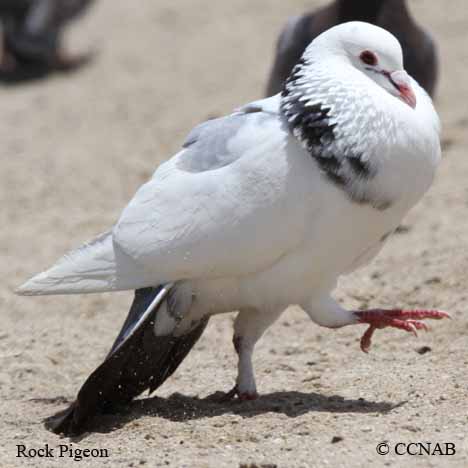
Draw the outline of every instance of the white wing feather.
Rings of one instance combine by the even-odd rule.
[[[262,101],[250,104],[227,118],[203,124],[191,133],[184,149],[157,169],[152,179],[141,187],[124,211],[114,229],[67,255],[49,270],[34,277],[17,290],[17,294],[32,295],[98,292],[140,288],[183,279],[229,277],[248,274],[267,268],[304,238],[304,211],[298,204],[311,181],[304,173],[300,157],[292,152],[303,151],[289,136],[276,112],[276,97],[265,101],[265,108],[262,113]]]
[[[194,173],[181,169],[186,149],[163,165],[149,182],[142,187],[124,211],[114,230],[114,240],[127,255],[137,261],[148,274],[153,274],[156,281],[173,281],[192,278],[215,278],[245,275],[265,269],[304,238],[304,208],[296,205],[303,199],[305,177],[293,159],[299,159],[297,154],[291,155],[289,145],[293,146],[295,151],[303,152],[282,127],[279,119],[275,117],[244,126],[228,143],[230,151],[242,155],[226,166],[213,170]]]
[[[57,263],[48,270],[35,276],[17,289],[16,293],[22,295],[70,294],[100,292],[132,289],[153,285],[152,280],[144,276],[144,272],[130,259],[114,245],[111,230],[63,256]]]

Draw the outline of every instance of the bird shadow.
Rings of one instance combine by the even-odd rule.
[[[221,403],[218,398],[223,395],[219,392],[204,398],[193,397],[175,393],[166,398],[154,397],[134,401],[117,413],[101,415],[96,418],[93,426],[88,427],[90,432],[109,433],[121,428],[143,417],[152,416],[175,422],[180,422],[221,416],[227,414],[239,415],[244,418],[251,418],[268,413],[277,413],[293,418],[312,412],[347,413],[376,413],[385,414],[405,404],[405,401],[394,403],[383,401],[377,402],[369,401],[363,398],[353,399],[346,399],[338,395],[326,396],[316,393],[290,392],[276,392],[262,395],[257,401],[243,401],[235,400]],[[77,441],[87,437],[88,433],[72,440]]]

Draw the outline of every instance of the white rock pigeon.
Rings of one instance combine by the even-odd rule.
[[[126,322],[104,363],[88,378],[71,407],[48,422],[52,430],[70,435],[82,432],[96,413],[108,411],[147,390],[153,391],[171,375],[201,335],[211,315],[239,310],[234,327],[234,345],[239,357],[238,375],[235,388],[226,395],[248,400],[258,397],[251,358],[256,341],[290,304],[299,304],[316,324],[332,328],[355,324],[369,324],[360,346],[366,352],[375,328],[393,327],[412,332],[426,327],[419,319],[447,317],[445,312],[372,309],[367,311],[346,310],[330,297],[339,276],[353,271],[373,258],[404,216],[429,188],[440,158],[439,121],[428,96],[403,69],[401,45],[389,32],[366,23],[352,22],[331,28],[311,44],[287,81],[283,94],[246,105],[227,117],[205,122],[191,131],[180,152],[159,167],[150,181],[141,187],[111,230],[66,256],[50,269],[32,278],[18,290],[18,294],[31,295],[98,292],[136,289],[135,299]]]

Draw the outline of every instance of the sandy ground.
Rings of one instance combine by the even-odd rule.
[[[358,341],[363,328],[352,327],[334,332],[314,326],[301,310],[289,309],[258,345],[255,362],[261,399],[253,403],[220,405],[203,400],[212,392],[229,389],[235,377],[235,358],[231,343],[232,314],[213,319],[200,342],[173,378],[153,396],[136,401],[124,414],[106,418],[102,431],[69,442],[45,431],[41,421],[70,402],[84,379],[104,356],[126,315],[131,293],[76,297],[16,298],[11,291],[26,278],[48,266],[65,251],[109,227],[139,185],[150,176],[157,164],[173,153],[192,126],[210,116],[224,114],[240,104],[261,96],[270,64],[275,36],[287,16],[304,10],[316,1],[242,0],[213,2],[208,0],[149,1],[101,0],[91,14],[73,29],[68,39],[71,49],[97,48],[100,54],[94,64],[79,73],[21,87],[0,88],[1,114],[0,247],[1,251],[0,410],[0,466],[76,466],[72,458],[30,459],[16,458],[16,443],[34,447],[72,443],[74,448],[107,448],[109,458],[82,460],[80,466],[153,466],[236,467],[242,464],[293,466],[468,466],[467,403],[468,329],[466,277],[468,258],[466,246],[468,191],[468,53],[467,42],[468,8],[463,0],[452,0],[443,7],[436,1],[410,1],[419,20],[431,28],[440,45],[442,77],[436,102],[444,124],[444,159],[433,189],[405,220],[406,232],[393,236],[381,255],[369,267],[343,280],[336,294],[348,307],[395,306],[440,308],[452,312],[454,320],[436,324],[432,332],[417,339],[397,331],[377,332],[371,354],[360,353]],[[384,440],[393,448],[397,442],[455,443],[455,456],[377,456],[376,445]]]

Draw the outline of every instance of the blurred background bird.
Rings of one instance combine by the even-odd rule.
[[[65,26],[72,20],[87,10],[94,0],[0,0],[0,17],[2,28],[2,46],[0,68],[0,80],[10,82],[41,78],[53,71],[71,71],[88,62],[91,57],[90,52],[74,56],[67,55],[62,46],[62,33]]]
[[[405,70],[433,97],[437,80],[438,70],[437,50],[430,34],[419,25],[412,16],[405,0],[336,0],[330,4],[313,12],[290,18],[278,38],[275,58],[266,89],[266,95],[271,96],[281,91],[284,82],[308,45],[315,37],[331,27],[349,21],[365,21],[379,26],[389,31],[397,37],[403,49]]]

